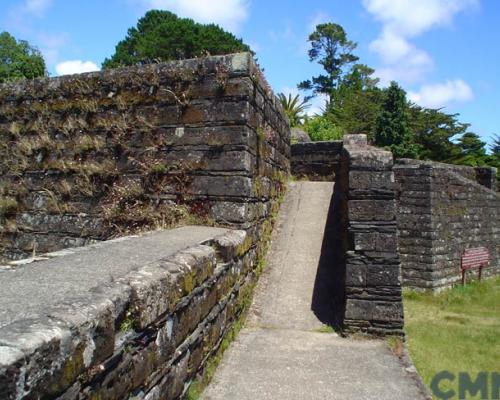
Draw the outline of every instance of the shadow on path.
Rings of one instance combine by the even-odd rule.
[[[313,291],[311,309],[319,320],[325,324],[331,326],[335,329],[341,329],[345,310],[345,261],[342,256],[342,222],[340,214],[340,207],[335,207],[339,202],[339,191],[336,185],[331,199],[326,222],[323,239],[320,257]]]

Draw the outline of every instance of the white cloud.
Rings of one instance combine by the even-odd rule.
[[[385,63],[392,64],[398,63],[402,60],[410,58],[409,63],[416,65],[426,65],[432,62],[429,55],[423,51],[418,49],[404,38],[404,37],[397,34],[393,31],[389,29],[384,29],[381,35],[375,40],[370,43],[369,49],[379,54]]]
[[[408,96],[409,100],[422,106],[432,108],[439,108],[455,102],[466,102],[473,99],[473,91],[467,83],[460,79],[452,80],[442,83],[427,85],[423,85],[418,92],[409,91]]]
[[[363,0],[363,5],[375,18],[383,23],[383,29],[378,38],[371,42],[370,50],[378,54],[383,64],[381,68],[377,69],[377,73],[383,83],[392,80],[398,80],[403,83],[414,83],[422,80],[433,64],[432,58],[424,51],[413,45],[409,40],[435,27],[451,24],[455,14],[478,5],[478,0]]]
[[[22,8],[24,12],[33,15],[40,17],[44,14],[47,9],[52,5],[52,0],[26,0]]]
[[[306,109],[306,114],[309,116],[322,115],[327,107],[328,97],[327,95],[323,94],[318,94],[318,95],[309,100],[310,107]]]
[[[198,22],[205,23],[214,23],[218,24],[224,28],[233,32],[239,32],[241,25],[248,17],[248,4],[247,0],[158,0],[145,0],[147,7],[154,9],[165,9],[175,13],[182,17],[186,17],[191,18]]]
[[[90,61],[72,60],[68,60],[70,61],[65,61],[60,63],[56,65],[55,70],[58,75],[65,75],[81,73],[87,72],[98,71],[100,68],[94,63]]]
[[[479,4],[478,0],[371,0],[363,0],[363,4],[365,8],[386,26],[397,32],[403,36],[410,37],[418,35],[436,26],[446,25],[450,24],[455,14],[471,7],[475,7]]]

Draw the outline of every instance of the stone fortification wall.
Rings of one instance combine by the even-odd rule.
[[[394,167],[398,190],[398,217],[399,245],[403,275],[403,284],[410,287],[426,289],[437,289],[448,286],[459,281],[461,276],[460,261],[463,252],[468,248],[483,246],[489,249],[492,261],[490,267],[484,270],[486,275],[500,272],[499,258],[500,254],[500,195],[487,187],[496,189],[495,180],[496,171],[490,169],[452,166],[444,164],[411,160],[403,160]]]
[[[335,175],[338,169],[342,150],[342,141],[333,141],[329,142],[319,142],[297,143],[291,145],[291,172],[296,178],[301,179],[306,178],[313,181],[317,180],[321,181],[328,180],[332,181],[335,180]]]
[[[378,335],[392,334],[401,335],[403,326],[403,311],[401,293],[401,269],[397,243],[396,208],[392,153],[367,145],[366,135],[346,135],[344,139],[344,144],[338,177],[335,187],[336,204],[341,215],[342,227],[340,234],[344,235],[343,246],[345,257],[345,306],[344,325],[347,331],[354,332],[360,331]]]
[[[218,351],[225,335],[235,328],[235,323],[249,302],[258,267],[256,260],[257,249],[246,232],[204,227],[185,227],[95,244],[84,248],[65,250],[44,261],[37,261],[27,265],[0,268],[0,398],[7,400],[21,399],[177,399],[185,393],[193,379],[202,372],[207,360]]]
[[[85,244],[136,231],[170,226],[185,222],[212,223],[252,230],[255,237],[273,207],[289,171],[289,126],[280,106],[249,53],[195,59],[0,85],[0,254],[5,259],[18,259],[37,254]]]

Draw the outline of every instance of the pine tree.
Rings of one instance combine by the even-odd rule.
[[[419,147],[414,141],[413,134],[409,126],[408,105],[405,91],[395,82],[391,82],[390,87],[385,90],[385,98],[380,115],[377,119],[375,133],[375,141],[376,145],[390,149],[392,151],[395,158],[400,158],[404,157],[413,158],[417,158]]]

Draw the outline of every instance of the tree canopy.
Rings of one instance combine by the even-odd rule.
[[[328,96],[332,100],[333,93],[340,85],[349,66],[356,62],[359,58],[351,52],[356,48],[357,44],[347,39],[347,36],[342,26],[333,23],[317,24],[315,31],[311,33],[308,40],[312,46],[308,52],[310,61],[317,61],[322,67],[326,74],[321,74],[298,84],[298,88],[302,90],[312,91],[313,95],[322,94]]]
[[[191,58],[207,54],[218,55],[244,51],[250,51],[249,46],[243,43],[241,39],[237,39],[233,34],[225,31],[216,24],[201,24],[186,18],[180,18],[168,11],[153,10],[148,12],[138,21],[137,26],[129,29],[126,38],[117,44],[114,54],[103,62],[102,67],[106,69],[139,63],[146,63],[158,60],[164,61]]]
[[[382,105],[381,110],[376,122],[375,133],[375,142],[377,145],[390,148],[396,158],[407,157],[414,158],[418,158],[418,153],[419,147],[415,142],[412,132],[409,125],[409,116],[407,110],[406,92],[395,82],[392,82],[386,92],[385,99]]]
[[[422,107],[407,100],[405,91],[394,81],[387,89],[379,87],[379,80],[373,77],[374,70],[368,66],[358,62],[358,57],[353,53],[357,44],[349,40],[345,31],[340,25],[332,23],[318,24],[309,37],[311,47],[308,52],[309,60],[316,62],[322,67],[324,73],[299,83],[298,87],[313,96],[306,96],[306,100],[316,95],[323,95],[328,99],[324,112],[319,116],[304,119],[303,127],[310,135],[313,140],[328,140],[337,139],[347,133],[362,133],[367,134],[369,141],[376,145],[390,149],[396,158],[407,157],[458,164],[500,166],[500,138],[495,134],[491,148],[492,154],[487,154],[486,145],[475,133],[469,131],[470,124],[459,121],[459,114],[449,114],[440,109],[433,109]]]
[[[21,40],[17,41],[12,35],[5,31],[0,34],[0,82],[4,82],[10,80],[14,80],[26,78],[31,79],[46,76],[47,72],[45,62],[42,55],[39,50],[32,46],[27,41]]]

